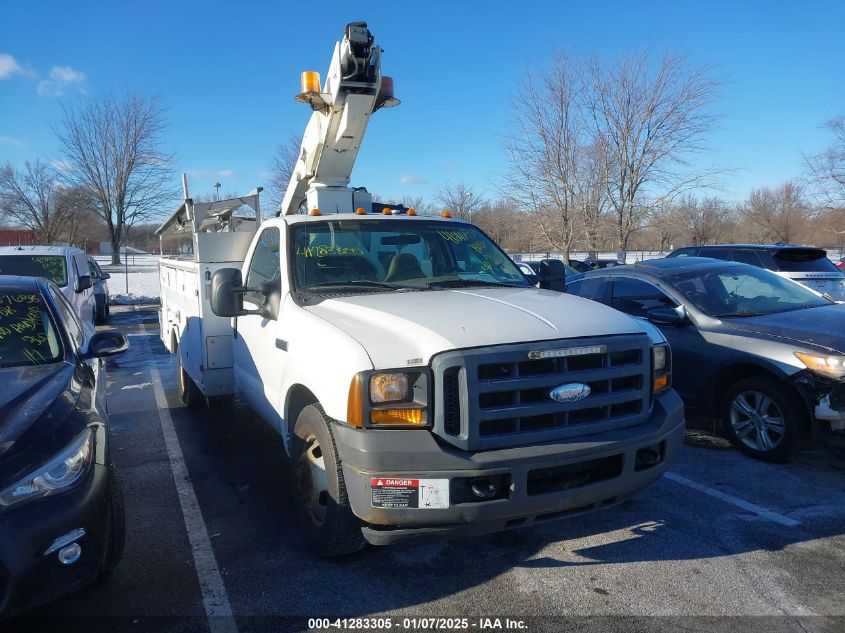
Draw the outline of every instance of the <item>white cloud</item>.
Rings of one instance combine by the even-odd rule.
[[[49,79],[39,81],[37,85],[37,91],[39,95],[46,96],[59,96],[63,94],[64,90],[69,87],[75,87],[79,88],[86,78],[85,73],[74,69],[68,66],[53,66],[49,75]]]
[[[406,185],[421,185],[428,184],[428,180],[420,177],[413,174],[405,174],[400,177],[400,183]]]
[[[235,171],[230,169],[220,169],[222,170],[208,169],[190,169],[188,173],[194,178],[205,179],[227,179],[235,177]]]
[[[8,136],[0,135],[0,144],[6,144],[19,146],[23,146],[25,144],[21,140]]]
[[[18,63],[14,57],[6,53],[0,53],[0,80],[9,78],[16,74],[24,74],[25,72],[23,68]]]

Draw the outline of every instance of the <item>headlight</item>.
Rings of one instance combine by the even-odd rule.
[[[399,371],[363,372],[354,376],[350,385],[347,412],[347,423],[358,428],[420,428],[428,426],[429,422],[427,410],[428,390],[428,374],[424,369],[414,371]]]
[[[654,368],[657,372],[666,368],[667,360],[667,347],[664,345],[654,346]]]
[[[64,491],[82,479],[86,473],[93,457],[93,430],[87,429],[79,435],[62,451],[41,467],[0,492],[0,509],[25,501],[44,497]]]
[[[401,402],[408,399],[409,385],[409,378],[407,373],[378,373],[370,376],[370,386],[369,390],[371,403],[376,404],[392,402]]]
[[[656,394],[668,388],[671,383],[671,350],[667,344],[656,345],[652,348],[653,370],[653,392]]]
[[[810,370],[831,378],[838,379],[845,377],[845,356],[839,355],[827,355],[802,352],[794,352],[795,356]]]

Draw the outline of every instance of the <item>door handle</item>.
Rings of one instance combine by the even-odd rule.
[[[277,338],[275,342],[275,344],[276,348],[281,350],[283,351],[287,351],[287,347],[288,345],[287,341]]]

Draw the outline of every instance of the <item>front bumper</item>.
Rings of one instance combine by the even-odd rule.
[[[442,444],[428,431],[398,430],[360,431],[341,424],[333,424],[333,431],[353,512],[364,522],[363,533],[370,543],[381,545],[428,535],[455,537],[497,531],[570,516],[614,505],[657,480],[676,460],[682,445],[685,425],[682,402],[675,390],[656,398],[651,418],[644,424],[561,442],[477,452],[466,452]],[[482,501],[461,499],[445,508],[394,508],[372,507],[372,481],[373,477],[400,479],[449,479],[452,491],[456,480],[469,480],[480,477],[507,477],[508,489],[503,498]],[[659,445],[660,460],[650,467],[636,468],[638,450]],[[584,467],[575,478],[581,477],[594,463],[599,471],[597,476],[587,476],[584,483],[566,481],[567,474]],[[537,473],[564,472],[559,482],[547,480],[537,486]]]
[[[82,485],[66,493],[27,504],[0,514],[0,618],[7,617],[53,600],[94,580],[103,567],[107,552],[110,523],[110,511],[108,479],[110,475],[108,467],[95,463]],[[57,553],[44,554],[56,539],[80,528],[85,529],[85,535],[76,541],[83,549],[78,562],[63,566],[57,559]]]
[[[817,419],[829,422],[832,430],[840,431],[845,429],[845,383],[838,383],[827,394],[820,397],[814,409],[814,414]]]
[[[797,373],[791,380],[798,390],[815,419],[830,423],[832,430],[845,430],[845,381],[837,381],[819,377],[806,370]]]

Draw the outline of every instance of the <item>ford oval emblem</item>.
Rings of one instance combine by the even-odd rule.
[[[569,383],[553,388],[550,393],[550,397],[557,402],[566,403],[573,403],[584,399],[592,392],[588,385],[581,383]]]

